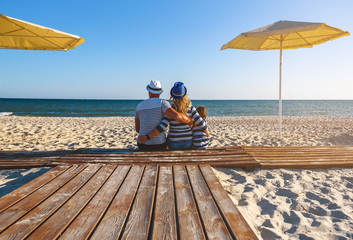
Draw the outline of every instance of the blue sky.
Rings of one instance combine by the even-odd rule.
[[[221,46],[234,38],[241,33],[282,20],[321,22],[353,33],[353,1],[349,0],[332,1],[320,0],[275,1],[247,0],[240,1],[234,0],[183,0],[175,1],[161,0],[139,1],[135,0],[69,1],[65,0],[53,3],[41,1],[5,1],[0,8],[2,14],[84,37],[86,42],[72,50],[65,52],[13,50],[0,50],[0,97],[21,98],[62,98],[85,99],[142,99],[147,97],[146,86],[152,78],[160,80],[165,91],[161,97],[169,98],[169,90],[175,81],[183,81],[187,87],[190,99],[278,99],[279,51],[251,51],[231,49],[220,51]],[[282,95],[284,99],[353,99],[353,70],[352,66],[353,48],[352,36],[348,36],[307,49],[285,50],[283,54],[283,82]]]

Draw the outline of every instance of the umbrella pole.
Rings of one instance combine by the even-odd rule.
[[[282,96],[281,92],[282,84],[282,42],[283,40],[281,35],[280,48],[280,57],[279,74],[279,138],[281,141],[282,137]]]

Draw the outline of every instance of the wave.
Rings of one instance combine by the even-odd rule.
[[[13,114],[13,112],[0,112],[0,117],[5,116],[9,116]]]

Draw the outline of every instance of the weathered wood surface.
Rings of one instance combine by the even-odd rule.
[[[73,153],[76,151],[70,151],[61,150],[57,151],[40,151],[36,152],[20,151],[0,151],[0,159],[20,158],[24,159],[25,158],[47,157],[53,157],[64,156],[71,153]]]
[[[0,239],[172,239],[258,239],[223,189],[209,166],[187,165],[168,166],[150,165],[143,166],[113,165],[94,165],[58,166],[15,192],[0,199],[0,203],[3,209],[0,213]],[[9,203],[9,199],[13,199],[14,203]]]
[[[25,185],[6,195],[0,199],[0,213],[22,199],[28,196],[53,180],[70,168],[70,166],[61,165],[49,171],[48,173],[44,174]]]
[[[11,169],[22,168],[45,167],[52,167],[58,164],[52,164],[52,160],[56,158],[62,157],[69,154],[75,151],[55,151],[37,152],[15,151],[0,151],[0,169]]]
[[[158,184],[154,215],[154,221],[152,221],[152,238],[157,240],[162,239],[168,239],[170,240],[177,239],[177,232],[176,217],[175,212],[176,214],[175,204],[170,204],[175,202],[174,188],[173,179],[172,166],[161,166],[159,170]]]
[[[240,168],[250,171],[256,168],[321,168],[344,167],[353,167],[353,146],[314,146],[292,147],[279,147],[247,146],[240,147],[236,146],[227,147],[213,148],[205,150],[169,151],[134,152],[115,149],[80,149],[75,151],[51,152],[46,153],[42,152],[38,153],[41,157],[34,157],[36,153],[18,153],[10,152],[8,153],[0,152],[0,168],[20,168],[52,166],[71,164],[86,164],[91,163],[95,164],[132,165],[175,165],[206,164],[215,167]]]
[[[119,152],[119,150],[105,149],[83,149],[79,150],[74,153],[52,160],[51,164],[68,164],[66,163],[77,164],[93,163],[102,164],[125,164],[156,165],[154,164],[163,165],[167,165],[174,164],[172,165],[199,164],[208,164],[219,167],[224,167],[243,168],[247,170],[252,170],[257,167],[260,167],[259,163],[250,156],[244,150],[237,146],[230,147],[212,148],[205,150],[166,151],[136,152]]]
[[[40,157],[42,158],[27,158],[23,159],[23,158],[20,159],[16,158],[4,159],[0,159],[0,169],[16,169],[25,168],[44,167],[52,167],[57,165],[59,164],[52,164],[52,159],[44,157]]]
[[[256,147],[244,147],[241,148],[261,164],[261,168],[279,168],[326,168],[349,167],[353,167],[353,146],[315,146],[279,147],[266,147],[262,146]]]
[[[0,168],[15,168],[34,167],[55,166],[63,164],[85,164],[89,163],[102,164],[127,165],[131,164],[150,165],[163,165],[178,164],[182,165],[189,164],[211,164],[212,166],[223,167],[244,168],[242,169],[251,170],[260,166],[258,162],[248,155],[244,150],[237,146],[232,147],[212,148],[205,150],[168,151],[155,151],[147,152],[133,151],[135,152],[110,149],[81,149],[74,151],[68,151],[64,153],[58,152],[55,157],[53,152],[49,152],[46,154],[42,152],[38,154],[44,157],[34,157],[36,153],[26,153],[29,157],[23,158],[24,153],[12,153],[11,157],[2,159],[0,157]],[[0,153],[5,156],[6,154]]]

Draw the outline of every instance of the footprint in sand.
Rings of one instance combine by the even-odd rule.
[[[264,179],[257,179],[253,181],[255,182],[255,183],[259,185],[266,186],[266,180]]]
[[[318,216],[325,216],[327,215],[327,211],[322,208],[318,206],[317,206],[313,208],[309,208],[308,212]]]
[[[274,212],[277,208],[277,206],[273,204],[271,204],[268,200],[264,199],[257,203],[257,204],[261,209],[261,215],[263,215],[267,214],[271,216],[272,218],[274,214]]]
[[[293,199],[296,199],[298,196],[299,195],[295,193],[288,189],[286,189],[280,188],[282,189],[278,189],[278,191],[276,193],[277,196],[281,196]]]
[[[332,217],[340,219],[347,219],[349,218],[346,214],[341,211],[332,211],[331,214]]]
[[[326,204],[331,203],[330,201],[315,194],[310,192],[307,192],[306,195],[306,197],[312,200],[316,200],[317,201],[321,204]]]
[[[264,239],[282,239],[281,237],[271,230],[267,228],[261,228],[260,230],[259,228],[261,235],[261,237]]]

